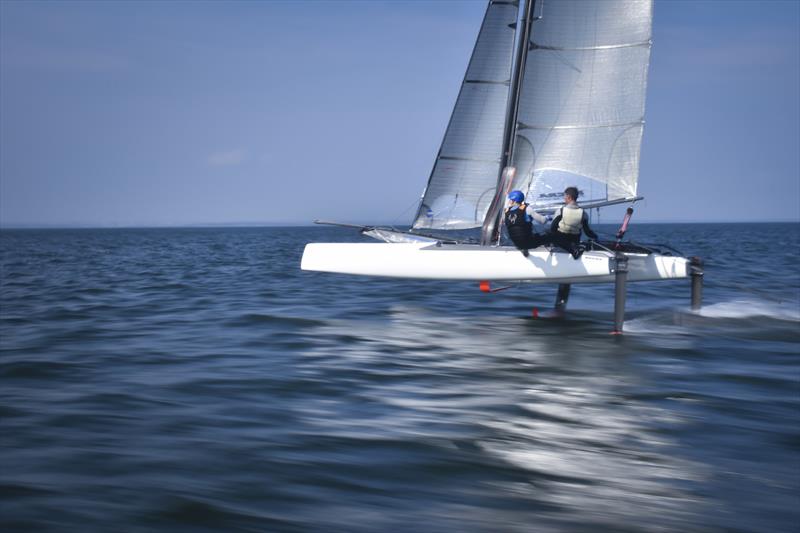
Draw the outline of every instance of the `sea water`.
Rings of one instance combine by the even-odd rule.
[[[666,243],[705,259],[704,308],[689,311],[689,280],[630,284],[624,336],[612,336],[613,285],[574,285],[564,319],[534,319],[531,310],[553,307],[555,285],[523,285],[495,294],[480,293],[476,283],[366,278],[299,271],[304,243],[364,240],[353,231],[334,228],[245,228],[2,230],[0,234],[0,524],[2,531],[454,531],[507,532],[550,531],[798,531],[800,507],[800,224],[637,225],[628,232],[634,241]]]

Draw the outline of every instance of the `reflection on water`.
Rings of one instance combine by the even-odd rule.
[[[313,366],[320,374],[333,369],[351,375],[363,374],[363,380],[377,384],[361,401],[381,405],[373,418],[335,421],[338,407],[327,401],[327,407],[307,415],[322,433],[354,437],[380,434],[383,438],[424,440],[433,446],[461,455],[467,450],[473,462],[482,465],[468,485],[460,488],[466,498],[479,488],[550,512],[541,517],[540,527],[548,525],[558,530],[565,523],[613,527],[647,516],[652,527],[676,528],[686,524],[701,508],[702,498],[691,486],[703,480],[704,466],[678,455],[671,431],[687,422],[676,412],[636,400],[648,396],[648,383],[640,368],[628,360],[627,347],[614,346],[586,351],[582,342],[559,334],[559,325],[543,336],[527,319],[485,319],[479,322],[450,319],[413,308],[394,305],[389,320],[381,322],[342,321],[317,329],[319,337],[349,336],[348,348],[338,345],[315,350]],[[379,375],[394,376],[390,383],[376,379]],[[503,473],[511,469],[517,473],[509,480]],[[506,516],[506,527],[515,522]],[[525,530],[525,521],[516,525]]]

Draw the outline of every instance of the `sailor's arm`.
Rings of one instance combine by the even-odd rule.
[[[550,232],[555,234],[558,230],[559,223],[561,222],[562,216],[562,210],[559,210],[557,215],[552,221],[550,229]]]
[[[593,240],[597,240],[598,236],[589,226],[588,218],[588,214],[584,211],[582,218],[582,228],[584,232],[589,238]]]
[[[532,206],[528,205],[526,209],[526,213],[531,216],[534,221],[540,224],[547,224],[547,218],[534,210]]]

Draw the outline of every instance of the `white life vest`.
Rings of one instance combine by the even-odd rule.
[[[583,208],[566,206],[561,209],[561,219],[558,225],[558,231],[562,233],[571,234],[580,234],[582,226],[583,214]]]

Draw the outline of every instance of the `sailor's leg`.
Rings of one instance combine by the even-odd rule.
[[[511,239],[515,247],[526,257],[528,257],[529,244],[527,239],[522,238],[510,236]]]
[[[568,238],[564,234],[557,232],[550,234],[550,243],[555,246],[556,246],[569,253],[573,252],[572,251]]]
[[[579,245],[579,235],[570,235],[557,232],[550,235],[550,243],[571,254],[573,258],[577,259],[581,255],[582,251]]]
[[[546,243],[547,239],[542,235],[537,234],[533,232],[524,242],[520,242],[516,244],[517,248],[522,252],[525,257],[529,256],[528,250],[537,248],[542,245]]]
[[[555,246],[556,244],[554,240],[554,234],[547,232],[540,234],[535,234],[534,237],[537,247],[542,246]]]
[[[529,241],[530,249],[537,248],[545,244],[547,244],[548,240],[546,235],[545,235],[535,233],[531,235]]]
[[[581,255],[583,253],[583,249],[580,244],[580,235],[569,235],[565,237],[565,248],[567,249],[574,259],[578,259]]]

